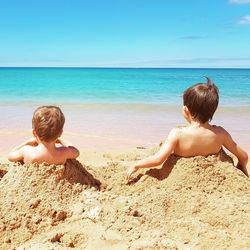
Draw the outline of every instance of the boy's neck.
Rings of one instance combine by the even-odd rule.
[[[52,141],[48,142],[39,140],[39,144],[42,145],[49,150],[52,149],[56,148],[55,147],[56,141]]]
[[[198,121],[192,120],[190,122],[190,126],[195,127],[206,127],[210,126],[208,122],[202,123]]]

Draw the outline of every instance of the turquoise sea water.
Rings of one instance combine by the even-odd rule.
[[[220,104],[223,106],[250,106],[250,69],[130,69],[108,68],[0,68],[0,103],[15,104],[55,103],[58,104],[84,104],[88,103],[93,104],[150,104],[179,105],[182,103],[181,96],[184,90],[191,85],[198,82],[205,82],[204,76],[210,77],[220,89]]]

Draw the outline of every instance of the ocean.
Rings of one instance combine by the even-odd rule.
[[[32,113],[37,106],[54,104],[62,107],[66,117],[65,132],[68,137],[85,149],[113,148],[129,146],[153,146],[161,140],[165,139],[170,129],[177,124],[186,123],[181,114],[182,102],[182,93],[188,87],[199,82],[206,82],[205,76],[210,77],[220,90],[220,99],[219,108],[213,120],[216,124],[226,126],[243,145],[249,145],[250,105],[250,69],[184,69],[104,68],[0,68],[0,113],[1,117],[0,126],[0,153],[6,149],[6,141],[19,141],[30,134]],[[7,148],[11,147],[8,143]]]
[[[250,106],[250,69],[143,69],[99,68],[0,68],[0,98],[1,102],[25,104],[47,103],[88,104],[153,104],[174,105],[180,102],[180,97],[185,89],[194,83],[207,81],[204,76],[210,77],[220,89],[221,105],[226,106]]]

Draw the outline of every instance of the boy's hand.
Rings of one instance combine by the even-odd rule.
[[[236,167],[237,167],[237,169],[241,170],[248,178],[249,176],[249,175],[246,167],[241,165],[239,162]]]
[[[130,180],[132,174],[136,172],[139,168],[135,166],[130,166],[129,168],[128,166],[127,173],[127,180]]]
[[[37,139],[34,137],[33,137],[29,139],[24,143],[27,145],[33,146],[37,146],[38,144]]]

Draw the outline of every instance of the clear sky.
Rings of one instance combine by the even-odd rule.
[[[0,0],[0,66],[78,66],[131,67],[245,67],[250,68],[250,0]]]

